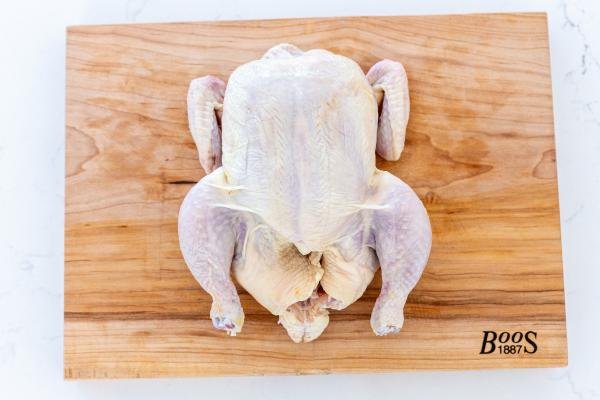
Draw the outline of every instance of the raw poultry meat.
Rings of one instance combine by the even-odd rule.
[[[195,278],[212,297],[211,317],[215,327],[234,335],[242,330],[244,314],[232,277],[272,314],[276,315],[294,342],[306,342],[317,339],[329,323],[329,309],[342,310],[359,299],[381,265],[382,288],[371,315],[371,327],[378,336],[399,331],[403,324],[403,309],[408,295],[419,279],[428,259],[431,245],[431,228],[426,210],[414,191],[400,179],[375,167],[375,153],[388,160],[398,160],[402,152],[409,113],[408,83],[405,71],[401,63],[385,60],[376,63],[366,75],[354,60],[320,49],[303,52],[291,44],[281,44],[269,50],[262,58],[240,66],[230,76],[227,85],[217,77],[208,76],[192,80],[188,94],[188,112],[190,129],[197,147],[200,161],[207,174],[187,194],[179,213],[179,239],[184,258]]]

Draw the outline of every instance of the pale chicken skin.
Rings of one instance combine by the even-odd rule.
[[[217,78],[209,76],[192,80],[188,94],[188,113],[191,132],[197,145],[200,162],[208,174],[190,190],[183,202],[179,216],[179,238],[183,256],[193,275],[213,299],[211,314],[214,326],[234,335],[242,330],[244,314],[232,277],[280,321],[294,342],[307,342],[318,338],[329,323],[328,309],[341,310],[360,298],[381,265],[383,286],[371,315],[371,327],[377,335],[399,332],[403,324],[403,309],[408,295],[418,281],[427,262],[431,246],[431,230],[426,210],[414,191],[398,178],[375,167],[375,152],[387,160],[398,160],[402,152],[409,112],[408,84],[405,71],[400,63],[384,60],[374,65],[366,76],[353,60],[324,50],[302,51],[288,43],[271,48],[261,59],[240,66],[230,77],[227,85]]]

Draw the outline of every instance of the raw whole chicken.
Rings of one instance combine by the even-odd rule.
[[[419,279],[427,262],[431,245],[431,228],[426,210],[414,191],[400,179],[375,167],[375,151],[386,160],[398,160],[403,149],[409,113],[409,99],[406,72],[400,63],[387,60],[379,61],[365,75],[357,63],[348,58],[320,49],[305,52],[290,44],[281,44],[270,49],[261,59],[242,65],[233,72],[227,84],[215,77],[208,76],[192,80],[188,94],[189,126],[198,150],[200,162],[207,173],[187,194],[179,212],[179,237],[182,254],[194,277],[213,299],[210,315],[215,327],[234,335],[242,330],[244,314],[232,277],[272,314],[277,315],[293,342],[309,342],[319,337],[329,323],[329,309],[342,310],[360,298],[380,265],[382,270],[382,288],[371,315],[371,327],[377,336],[398,332],[403,324],[403,309],[408,295]]]

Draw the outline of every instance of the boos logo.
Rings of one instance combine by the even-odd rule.
[[[483,339],[480,354],[493,354],[496,350],[501,354],[509,355],[524,354],[533,354],[537,352],[538,347],[536,341],[537,337],[537,333],[533,331],[522,332],[518,331],[512,333],[505,331],[499,334],[494,331],[483,331]]]

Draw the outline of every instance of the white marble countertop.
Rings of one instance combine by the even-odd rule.
[[[258,398],[262,399],[373,398],[487,398],[600,399],[600,233],[600,34],[600,1],[517,0],[489,1],[460,0],[382,1],[348,0],[343,1],[307,0],[286,3],[282,0],[249,1],[133,0],[40,1],[26,0],[2,3],[0,14],[0,120],[3,124],[0,133],[0,397],[4,399],[60,398],[65,399]],[[549,18],[558,167],[569,342],[569,368],[555,369],[398,373],[392,374],[100,381],[65,382],[62,377],[64,153],[65,26],[75,24],[143,22],[316,16],[434,14],[503,11],[541,11],[548,11]]]

